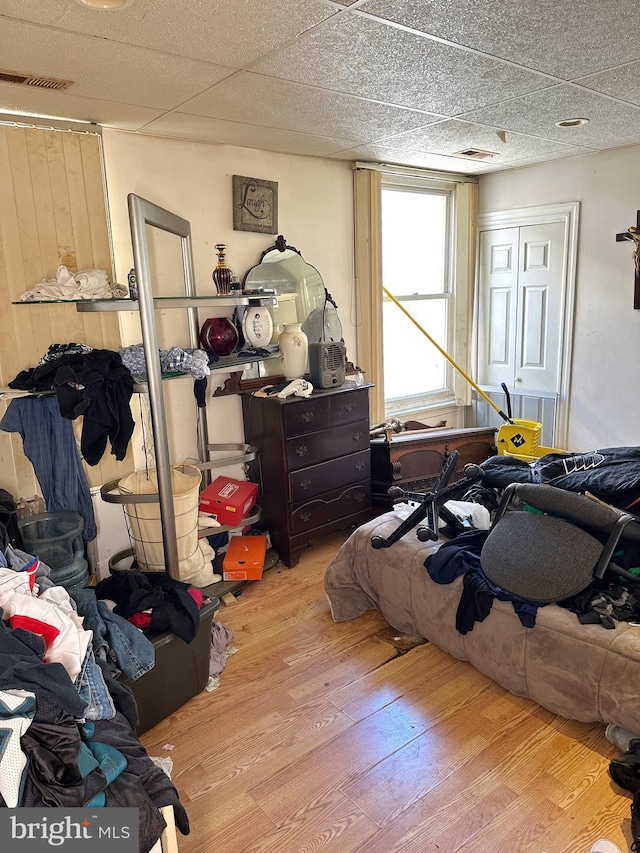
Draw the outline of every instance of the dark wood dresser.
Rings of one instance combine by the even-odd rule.
[[[388,440],[386,436],[371,439],[372,483],[372,498],[375,505],[391,508],[393,501],[386,493],[390,486],[398,486],[406,491],[427,492],[433,485],[445,462],[454,450],[458,451],[459,456],[451,483],[462,477],[464,466],[469,463],[479,464],[497,453],[495,443],[496,429],[484,428],[434,429],[392,434]]]
[[[263,487],[259,499],[262,509],[261,527],[269,531],[273,546],[287,566],[292,567],[297,564],[301,552],[315,537],[353,524],[357,525],[371,517],[370,442],[368,386],[358,386],[352,382],[346,382],[341,388],[315,391],[310,398],[290,397],[285,399],[247,395],[242,396],[245,440],[259,449],[259,459],[252,463],[249,477]]]

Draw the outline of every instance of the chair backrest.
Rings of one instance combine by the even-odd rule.
[[[543,512],[566,519],[583,528],[609,534],[620,519],[629,516],[623,511],[587,496],[545,484],[517,483],[512,491],[525,503]],[[626,527],[624,537],[640,541],[640,523],[634,521]]]
[[[551,603],[578,594],[592,582],[595,568],[603,548],[601,542],[568,521],[550,516],[523,511],[507,513],[489,533],[481,551],[481,566],[486,577],[495,585],[508,592],[538,603]]]
[[[506,591],[538,603],[556,602],[577,594],[587,588],[596,577],[602,577],[622,536],[640,541],[640,523],[633,517],[617,509],[585,496],[545,484],[527,484],[519,483],[508,487],[482,550],[481,563],[484,574],[492,583]],[[538,512],[508,512],[509,506],[515,496]]]

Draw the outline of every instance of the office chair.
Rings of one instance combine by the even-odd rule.
[[[459,455],[458,451],[454,450],[450,454],[429,493],[417,493],[405,491],[395,485],[388,489],[388,495],[395,499],[411,500],[418,503],[416,509],[386,538],[375,533],[371,538],[371,544],[374,549],[388,548],[418,524],[416,532],[418,540],[423,542],[438,540],[439,519],[455,528],[460,523],[455,515],[444,506],[446,501],[459,498],[476,482],[485,475],[479,465],[469,464],[464,467],[464,477],[450,485],[449,481],[455,472]],[[426,519],[426,525],[419,524]]]
[[[541,604],[560,601],[582,592],[596,579],[602,579],[608,571],[620,578],[638,584],[640,579],[612,561],[615,553],[626,544],[640,543],[640,522],[639,518],[595,499],[546,484],[514,483],[505,489],[481,553],[482,571],[490,582],[508,592]],[[512,510],[516,500],[525,505],[521,511]]]

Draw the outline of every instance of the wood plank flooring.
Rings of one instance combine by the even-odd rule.
[[[434,853],[586,853],[597,838],[608,837],[626,852],[631,846],[630,795],[615,785],[608,775],[609,760],[620,753],[604,739],[604,725],[569,721],[502,689],[466,663],[460,662],[428,643],[397,642],[381,614],[372,611],[351,622],[333,624],[323,590],[323,572],[347,534],[335,534],[306,551],[294,570],[279,564],[258,581],[245,586],[235,605],[219,609],[217,619],[233,632],[237,653],[228,659],[218,690],[202,693],[140,738],[151,755],[170,756],[175,764],[172,777],[190,817],[191,835],[177,837],[181,853]]]

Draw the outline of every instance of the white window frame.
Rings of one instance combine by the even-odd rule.
[[[358,334],[357,351],[358,365],[363,369],[366,381],[373,383],[370,395],[371,421],[376,424],[386,420],[392,413],[385,411],[382,333],[382,304],[381,194],[383,183],[404,183],[451,190],[452,196],[453,233],[451,251],[451,291],[448,316],[448,353],[461,369],[468,374],[471,355],[471,329],[473,286],[475,274],[477,195],[477,177],[433,172],[367,163],[355,163],[354,168],[355,194],[355,249],[356,295],[358,307]],[[434,396],[428,401],[421,401],[417,406],[403,409],[402,414],[413,419],[432,421],[446,419],[449,426],[464,426],[464,408],[471,402],[471,386],[458,371],[452,367],[447,377],[448,393]],[[417,366],[409,353],[407,369],[415,370]],[[424,346],[432,346],[426,338]]]
[[[446,340],[437,342],[446,352],[450,348],[453,337],[455,305],[454,281],[455,277],[454,237],[455,231],[455,189],[438,182],[409,175],[382,173],[382,193],[386,188],[395,187],[421,193],[444,196],[446,201],[446,223],[444,277],[444,288],[442,292],[409,297],[393,294],[408,312],[412,315],[411,303],[417,301],[446,301]],[[385,399],[385,416],[389,418],[431,410],[437,406],[455,403],[453,367],[445,359],[444,387],[438,390],[391,400]],[[413,353],[408,353],[408,362],[412,365],[412,369],[419,369],[420,354],[416,354],[416,364],[413,359]],[[426,337],[421,342],[426,349],[433,346]],[[383,294],[383,303],[391,302]],[[393,310],[400,311],[396,306]]]

